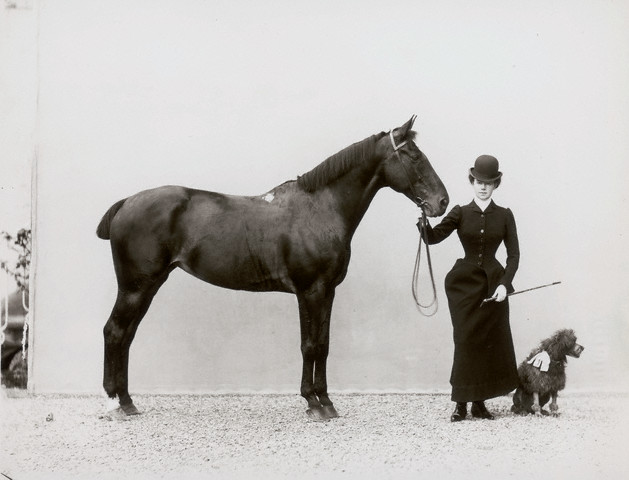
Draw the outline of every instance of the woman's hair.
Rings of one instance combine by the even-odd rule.
[[[501,182],[501,177],[499,178],[493,182],[494,184],[494,188],[498,188]],[[473,175],[469,174],[468,177],[470,184],[474,184],[475,177]]]

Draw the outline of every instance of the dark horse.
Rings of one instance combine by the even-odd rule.
[[[301,394],[308,402],[308,414],[320,420],[338,416],[327,393],[326,362],[328,356],[330,319],[335,290],[347,274],[352,236],[378,190],[386,185],[407,196],[430,216],[442,216],[449,202],[446,189],[425,156],[414,143],[413,117],[402,126],[386,133],[382,132],[345,148],[295,180],[286,182],[259,196],[234,196],[176,186],[165,186],[140,192],[116,203],[105,213],[97,229],[98,238],[110,240],[118,288],[115,304],[104,329],[104,390],[113,400],[117,395],[121,409],[129,415],[138,413],[128,392],[128,369],[129,349],[140,322],[146,313],[154,296],[176,266],[202,280],[218,286],[238,290],[288,292],[297,296],[300,321],[303,364]]]

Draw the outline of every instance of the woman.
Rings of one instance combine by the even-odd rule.
[[[519,262],[519,247],[515,220],[511,210],[496,205],[491,199],[493,191],[500,185],[502,175],[496,158],[488,155],[482,155],[476,159],[474,167],[469,170],[469,180],[473,188],[475,196],[472,202],[464,206],[455,206],[438,225],[432,228],[426,221],[425,239],[428,244],[440,243],[456,229],[465,253],[464,258],[457,260],[445,279],[445,286],[452,323],[455,349],[451,377],[452,393],[451,400],[457,403],[450,420],[454,422],[465,419],[467,412],[467,402],[472,402],[471,413],[474,418],[494,419],[483,403],[487,399],[504,395],[515,389],[518,384],[517,368],[509,321],[509,309],[507,294],[514,291],[512,284]],[[503,241],[507,252],[506,268],[495,259],[495,253]],[[422,220],[417,224],[421,234]],[[483,303],[488,297],[492,300]]]

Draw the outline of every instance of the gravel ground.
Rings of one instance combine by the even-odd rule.
[[[417,394],[338,394],[333,396],[340,418],[318,423],[305,416],[305,403],[298,395],[134,395],[134,401],[143,414],[126,418],[115,412],[105,415],[103,398],[96,396],[32,395],[8,391],[2,392],[0,472],[11,479],[76,478],[305,478],[466,478],[533,478],[608,479],[629,478],[629,459],[625,442],[629,424],[626,405],[628,394],[565,394],[559,399],[560,417],[519,417],[510,413],[511,398],[503,397],[487,401],[488,408],[498,415],[495,421],[472,420],[450,423],[451,403],[447,395]]]

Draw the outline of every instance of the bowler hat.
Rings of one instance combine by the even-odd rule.
[[[475,162],[474,167],[470,168],[469,173],[476,179],[480,181],[487,182],[495,181],[501,178],[502,174],[499,170],[499,165],[498,161],[495,157],[488,155],[480,155]]]

